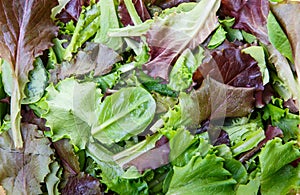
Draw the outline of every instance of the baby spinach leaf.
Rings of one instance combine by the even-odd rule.
[[[112,95],[106,98],[100,106],[100,112],[98,116],[98,125],[93,126],[92,133],[93,137],[104,143],[111,144],[111,143],[129,139],[131,136],[136,135],[144,131],[151,122],[153,118],[155,113],[156,105],[155,101],[151,95],[144,89],[140,87],[131,87],[129,88],[124,88],[120,90]]]

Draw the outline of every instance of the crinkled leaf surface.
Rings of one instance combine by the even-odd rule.
[[[98,194],[102,194],[101,191],[100,184],[99,180],[93,177],[82,172],[81,173],[75,176],[70,177],[67,184],[62,190],[62,194],[93,194],[97,195]]]
[[[42,132],[38,131],[36,125],[23,124],[21,125],[22,131],[22,135],[24,139],[24,145],[23,149],[17,149],[17,150],[13,148],[13,140],[11,136],[11,131],[3,133],[0,137],[0,183],[5,189],[8,194],[18,194],[22,195],[29,194],[42,194],[40,183],[43,182],[46,175],[50,172],[49,165],[52,161],[52,155],[54,155],[53,151],[50,147],[50,143],[48,139],[44,137]]]
[[[111,71],[113,64],[114,64],[122,59],[115,51],[111,49],[104,45],[95,43],[88,43],[84,50],[78,52],[75,59],[70,62],[63,62],[61,66],[56,66],[56,69],[50,71],[52,76],[51,79],[58,80],[62,80],[68,77],[73,76],[79,76],[84,75],[92,71],[94,76],[100,76],[108,73]]]
[[[226,117],[238,117],[245,116],[253,110],[254,106],[254,88],[237,87],[233,87],[219,82],[211,78],[206,78],[203,82],[202,86],[197,90],[193,92],[192,97],[199,105],[200,114],[199,118],[199,122],[209,118],[216,119]]]
[[[16,147],[22,147],[22,140],[20,132],[20,109],[21,101],[24,97],[23,90],[28,80],[28,74],[31,69],[33,69],[33,62],[35,57],[42,54],[42,51],[50,47],[51,45],[51,41],[56,35],[58,28],[54,24],[50,17],[51,13],[51,8],[57,4],[57,0],[50,1],[44,0],[40,1],[36,0],[11,0],[13,1],[0,0],[0,26],[1,30],[0,35],[0,56],[12,65],[14,82],[13,87],[11,105],[11,109],[12,131]]]
[[[240,87],[254,87],[258,89],[263,85],[262,80],[262,75],[259,68],[258,64],[251,56],[247,54],[242,52],[241,48],[236,48],[230,45],[228,48],[226,48],[212,52],[212,59],[208,62],[203,64],[198,68],[205,79],[208,75],[212,78],[220,82],[227,84],[231,86]]]
[[[265,44],[269,44],[268,34],[266,25],[267,23],[267,19],[269,11],[269,0],[250,0],[252,1],[244,0],[222,0],[220,12],[220,15],[224,17],[227,16],[234,17],[235,21],[234,28],[241,29],[256,36]]]
[[[131,87],[129,88],[124,88],[120,90],[112,95],[106,98],[100,106],[100,112],[98,115],[98,125],[92,129],[92,134],[95,138],[104,143],[109,143],[109,144],[130,138],[131,136],[136,135],[144,131],[151,122],[153,118],[155,113],[156,105],[155,101],[151,95],[144,89],[140,87]]]
[[[300,153],[299,148],[295,146],[295,142],[288,142],[282,145],[282,142],[278,137],[273,140],[268,142],[261,152],[259,156],[261,169],[261,190],[263,194],[273,194],[274,192],[284,194],[288,193],[291,189],[299,187],[300,179],[299,172],[299,168],[294,168],[288,164],[300,157]]]
[[[174,174],[171,181],[169,189],[167,193],[168,195],[175,194],[188,194],[192,195],[203,194],[209,194],[213,193],[218,194],[220,193],[225,194],[234,194],[234,186],[236,182],[231,176],[230,172],[223,168],[224,159],[218,157],[213,154],[209,154],[204,158],[197,156],[193,157],[188,164],[182,167],[174,167]]]
[[[47,91],[46,99],[44,100],[48,106],[48,111],[41,116],[47,120],[46,125],[51,128],[51,133],[48,134],[54,142],[63,138],[69,138],[71,143],[82,149],[84,148],[89,138],[90,134],[91,127],[96,120],[96,110],[97,106],[100,102],[101,95],[98,89],[96,89],[96,84],[91,82],[83,83],[79,83],[75,80],[71,78],[62,81],[56,86],[51,85],[46,89]]]
[[[148,44],[150,48],[150,60],[143,66],[145,71],[148,74],[153,77],[159,77],[168,80],[169,71],[173,62],[179,54],[187,48],[193,49],[205,40],[213,30],[217,27],[218,23],[216,16],[216,12],[219,8],[220,2],[219,0],[214,1],[204,0],[197,4],[195,8],[188,12],[183,12],[178,14],[174,13],[169,15],[164,18],[156,18],[152,26],[146,35]]]

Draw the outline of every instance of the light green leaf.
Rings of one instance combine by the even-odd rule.
[[[52,9],[51,13],[51,17],[54,21],[56,15],[60,13],[71,0],[58,0],[59,4],[55,7]]]
[[[90,38],[97,32],[100,27],[100,2],[98,3],[90,6],[86,8],[83,7],[80,16],[78,20],[71,40],[70,43],[66,49],[64,55],[64,59],[70,61],[72,57],[72,53],[76,53],[78,49],[79,48]]]
[[[169,109],[169,111],[162,117],[164,121],[164,126],[175,130],[181,126],[185,126],[189,127],[193,126],[198,125],[199,117],[199,109],[198,102],[193,99],[190,95],[183,92],[181,92],[179,96],[179,104],[174,106],[173,108]]]
[[[268,68],[267,70],[266,64],[264,52],[263,48],[259,46],[249,46],[241,51],[247,54],[251,55],[251,57],[255,59],[258,63],[258,65],[262,74],[263,81],[263,85],[267,84],[268,83],[270,78]]]
[[[175,64],[171,71],[169,78],[170,78],[170,81],[168,85],[172,90],[178,91],[182,91],[187,89],[192,83],[192,78],[193,74],[199,66],[201,63],[204,57],[203,52],[204,52],[203,48],[199,46],[193,52],[189,49],[184,50],[183,52],[178,59]]]
[[[271,11],[270,11],[268,16],[267,25],[268,32],[269,38],[270,41],[281,54],[287,58],[293,63],[294,62],[293,57],[293,55],[290,43],[287,37],[282,29]]]
[[[60,175],[62,170],[59,165],[56,161],[50,164],[50,173],[46,176],[45,181],[47,187],[47,191],[48,195],[58,195],[60,194],[59,190],[59,186],[58,186],[60,182]]]
[[[123,140],[128,140],[131,136],[136,135],[144,131],[151,122],[155,114],[156,104],[150,93],[149,93],[144,89],[140,87],[132,87],[128,88],[124,88],[106,98],[100,106],[100,112],[98,115],[98,125],[93,126],[92,133],[93,137],[104,143],[109,144]]]
[[[116,12],[115,7],[114,0],[102,0],[98,3],[100,3],[101,12],[100,21],[100,26],[99,31],[98,29],[95,39],[94,37],[94,42],[102,43],[103,44],[107,46],[116,51],[120,50],[123,44],[122,38],[118,37],[109,37],[108,34],[109,29],[112,29],[119,28],[119,21]]]
[[[215,194],[226,194],[230,195],[234,193],[234,186],[237,182],[232,178],[230,172],[223,168],[224,159],[218,157],[213,154],[208,154],[204,159],[199,156],[194,156],[186,166],[182,167],[174,167],[174,172],[167,195],[176,194],[186,195]]]
[[[266,179],[267,178],[278,171],[283,167],[288,164],[300,157],[300,153],[299,148],[295,147],[296,142],[295,141],[291,141],[284,144],[282,144],[282,140],[278,138],[276,138],[266,143],[268,144],[262,149],[262,150],[259,156],[261,169],[261,174],[262,180]],[[277,163],[272,163],[275,162]]]
[[[184,153],[187,148],[193,143],[193,135],[191,135],[189,131],[181,128],[177,130],[175,136],[169,141],[170,147],[170,151],[169,158],[171,162]],[[181,144],[178,144],[179,143]],[[176,161],[175,162],[176,164]]]
[[[249,43],[250,44],[252,44],[257,38],[253,35],[244,31],[243,29],[242,32],[242,36],[244,37],[245,41]]]
[[[223,43],[226,38],[226,35],[227,33],[221,25],[220,25],[215,32],[211,38],[210,43],[209,41],[208,47],[209,49],[213,49],[217,47]]]
[[[135,26],[130,26],[130,25],[123,28],[112,28],[108,30],[108,36],[111,37],[125,37],[140,36],[145,35],[150,28],[153,22],[153,20],[151,19],[148,20],[140,24],[134,25]]]
[[[243,36],[240,30],[236,29],[233,29],[232,26],[233,26],[235,22],[235,18],[224,18],[226,19],[222,20],[219,19],[220,24],[222,25],[224,29],[227,33],[226,36],[228,40],[232,42],[236,40],[240,40],[239,41],[243,40]]]
[[[33,70],[29,72],[29,82],[26,86],[24,92],[26,96],[22,101],[22,104],[31,104],[37,102],[44,94],[45,89],[47,85],[48,77],[48,76],[42,61],[40,58],[37,58],[34,62],[34,68]]]
[[[84,149],[86,144],[89,139],[91,127],[95,122],[97,113],[96,112],[97,105],[100,103],[101,96],[100,91],[96,88],[96,84],[91,82],[83,83],[79,83],[75,80],[71,78],[62,81],[56,86],[51,85],[46,89],[47,93],[45,101],[48,106],[48,111],[41,116],[47,120],[46,125],[51,128],[51,132],[47,132],[54,142],[63,138],[69,138],[71,143],[81,149]]]
[[[282,139],[276,138],[266,143],[266,147],[263,147],[259,156],[261,171],[261,188],[262,194],[274,194],[274,192],[281,194],[285,194],[289,192],[289,190],[295,188],[299,188],[300,180],[299,172],[299,168],[294,168],[288,164],[300,157],[300,153],[299,148],[295,145],[296,143],[295,141],[291,141],[284,144],[282,144]]]

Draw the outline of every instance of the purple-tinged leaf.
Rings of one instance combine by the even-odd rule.
[[[67,195],[77,195],[82,194],[95,195],[99,195],[104,193],[102,192],[101,191],[100,184],[99,180],[93,177],[82,172],[78,174],[78,175],[70,177],[66,185],[62,190],[62,194]]]
[[[267,128],[267,130],[265,132],[265,136],[266,136],[256,147],[249,151],[243,154],[239,157],[239,161],[242,162],[244,162],[251,158],[254,154],[260,150],[268,141],[274,139],[276,137],[282,137],[283,135],[283,133],[281,129],[280,128],[269,125]]]
[[[163,136],[162,138],[155,143],[155,148],[152,149],[142,154],[124,165],[126,167],[135,166],[139,172],[143,172],[148,169],[153,169],[153,170],[169,163],[169,160],[170,146],[167,138]]]
[[[220,4],[220,0],[215,1],[203,0],[197,4],[195,8],[188,12],[176,13],[169,15],[164,18],[156,18],[150,29],[146,34],[147,40],[150,50],[150,59],[143,67],[144,71],[149,75],[155,78],[158,77],[168,81],[169,72],[172,65],[180,53],[181,53],[187,48],[193,49],[205,40],[218,25],[216,14]]]
[[[224,17],[227,16],[235,18],[235,23],[233,27],[237,29],[241,29],[256,36],[259,40],[265,44],[269,43],[267,27],[266,27],[269,10],[269,0],[222,0],[220,11],[220,15]]]
[[[232,48],[226,48],[222,50],[218,51],[214,51],[212,54],[212,59],[207,63],[202,64],[199,68],[201,74],[205,77],[209,76],[220,82],[236,87],[250,87],[261,88],[262,82],[262,76],[259,67],[254,59],[249,55],[241,52],[240,48],[230,47]]]
[[[36,57],[42,54],[43,50],[47,49],[52,45],[51,41],[56,36],[58,29],[54,24],[50,17],[52,8],[57,4],[57,0],[47,1],[49,0],[0,0],[0,56],[4,59],[11,65],[13,72],[13,86],[11,104],[11,113],[12,129],[15,147],[19,148],[23,147],[23,143],[20,131],[20,113],[21,101],[25,96],[23,92],[25,86],[28,81],[28,74],[31,69],[33,69],[33,62]]]
[[[124,0],[121,0],[120,5],[119,3],[118,11],[120,18],[121,21],[124,26],[133,25],[135,25],[134,24],[131,18],[125,5]],[[145,5],[143,0],[133,0],[132,3],[133,3],[136,10],[140,18],[143,22],[151,18],[151,17]]]
[[[155,1],[154,5],[156,5],[162,8],[163,9],[165,9],[175,7],[182,3],[192,2],[196,2],[196,0],[157,0],[159,1]]]
[[[254,97],[254,93],[255,89],[252,87],[244,88],[246,87],[234,87],[217,81],[210,77],[207,77],[203,82],[200,88],[192,93],[192,97],[194,101],[198,102],[200,111],[200,115],[199,117],[201,122],[209,118],[212,120],[219,119],[226,117],[238,117],[245,116],[253,110],[255,101]]]
[[[89,0],[70,0],[66,5],[61,11],[59,14],[57,14],[56,18],[65,23],[66,23],[72,20],[76,23],[82,10],[82,6],[85,6],[89,5]]]

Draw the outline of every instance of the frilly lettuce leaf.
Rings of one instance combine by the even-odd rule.
[[[100,92],[96,87],[96,84],[91,82],[83,83],[78,83],[74,78],[69,78],[62,81],[55,86],[52,84],[46,89],[47,93],[45,97],[37,104],[44,105],[45,113],[41,113],[41,116],[47,120],[46,124],[51,130],[50,132],[46,132],[48,136],[50,136],[54,142],[63,138],[69,138],[71,143],[81,149],[85,148],[86,143],[89,139],[91,128],[91,126],[95,123],[97,114],[96,110],[102,96]]]
[[[164,18],[156,18],[146,36],[148,45],[150,49],[150,59],[144,66],[144,71],[153,77],[159,77],[168,80],[169,76],[169,70],[171,69],[171,65],[175,58],[187,48],[193,49],[205,40],[213,30],[217,27],[218,23],[216,16],[216,12],[219,8],[220,0],[214,1],[203,0],[196,5],[192,10],[188,12],[176,13],[168,15]]]
[[[29,71],[33,69],[33,62],[35,58],[42,54],[42,52],[51,46],[51,41],[57,34],[58,28],[50,18],[51,10],[57,3],[57,1],[48,1],[44,0],[42,1],[32,0],[28,1],[13,0],[11,1],[1,1],[0,6],[0,19],[1,29],[7,29],[0,32],[0,56],[9,63],[13,71],[13,87],[11,99],[11,111],[12,129],[14,140],[15,148],[22,148],[23,141],[21,136],[20,129],[21,113],[20,115],[21,105],[21,100],[26,96],[23,92],[26,84],[28,81],[28,77]]]
[[[66,60],[70,61],[72,57],[72,53],[76,53],[79,48],[90,38],[94,35],[95,35],[98,30],[100,26],[100,3],[96,3],[98,4],[91,5],[87,7],[82,10],[79,18],[76,25],[75,30],[71,39],[71,40],[64,53],[64,60]]]
[[[192,78],[193,74],[201,63],[204,57],[203,53],[204,51],[199,45],[193,52],[189,49],[184,50],[177,60],[169,75],[170,81],[168,85],[172,90],[177,91],[181,91],[185,90],[191,86],[192,82]]]
[[[299,188],[300,179],[299,172],[299,166],[295,168],[288,164],[300,157],[300,150],[297,146],[295,141],[291,141],[283,144],[281,139],[275,138],[274,140],[267,142],[266,146],[262,150],[259,156],[261,171],[261,190],[262,194],[275,194],[273,193],[287,194],[291,189],[295,189]]]
[[[42,132],[37,130],[37,126],[28,124],[21,124],[22,131],[22,135],[24,139],[24,145],[23,149],[15,149],[12,144],[13,144],[13,139],[11,133],[11,131],[3,133],[0,138],[0,161],[5,163],[0,163],[0,185],[3,186],[7,194],[42,194],[41,185],[45,178],[50,172],[49,166],[53,161],[54,151],[49,147],[50,143],[49,139],[44,136]]]
[[[169,189],[166,195],[177,194],[188,194],[192,195],[201,194],[209,194],[213,192],[215,193],[230,194],[234,194],[234,185],[238,182],[231,177],[231,173],[223,167],[224,165],[224,159],[213,154],[208,154],[203,158],[200,156],[194,156],[186,166],[180,167],[174,167],[174,174],[170,183]]]

